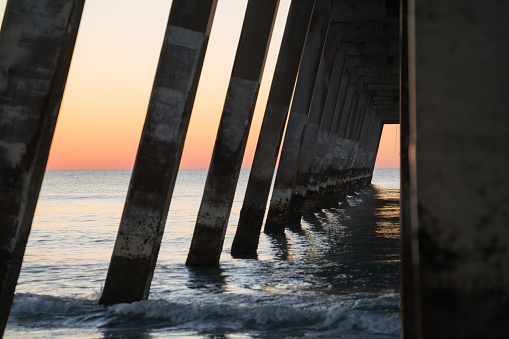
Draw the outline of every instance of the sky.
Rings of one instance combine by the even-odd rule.
[[[92,168],[129,168],[133,167],[171,4],[170,0],[87,0],[85,6],[48,162],[47,169]],[[246,6],[248,0],[219,0],[201,75],[180,168],[208,168],[227,89]],[[281,0],[262,80],[242,167],[249,168],[253,157],[285,23],[290,0]],[[385,125],[376,164],[378,168],[399,168],[399,127],[395,125]],[[0,0],[0,19],[2,18],[7,0]]]

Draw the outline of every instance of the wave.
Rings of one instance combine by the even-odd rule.
[[[16,294],[8,326],[18,331],[23,328],[44,328],[49,329],[82,328],[113,329],[124,331],[135,329],[174,331],[196,331],[200,333],[256,333],[262,336],[270,335],[298,337],[302,336],[323,337],[344,337],[344,335],[364,333],[378,337],[398,337],[400,328],[398,312],[398,296],[394,294],[367,295],[360,298],[344,298],[323,295],[318,298],[316,294],[311,296],[272,295],[265,297],[229,294],[207,300],[151,300],[105,307],[98,305],[96,300],[31,294]]]

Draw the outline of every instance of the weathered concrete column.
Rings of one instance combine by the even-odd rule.
[[[369,153],[367,147],[370,137],[373,136],[371,128],[371,118],[373,113],[371,104],[372,100],[370,94],[365,90],[365,95],[363,111],[363,116],[361,119],[356,138],[359,145],[357,153],[352,163],[352,178],[355,184],[355,187],[363,187],[367,185],[371,176],[371,174],[367,168],[368,167],[366,163],[369,157]],[[370,86],[364,86],[365,88]]]
[[[228,90],[208,174],[189,253],[186,261],[186,265],[211,266],[219,266],[219,261],[243,156],[256,101],[266,56],[278,7],[279,0],[250,0],[247,6],[246,13]]]
[[[84,4],[84,0],[60,0],[46,1],[10,0],[7,4],[0,33],[0,286],[0,338],[3,334],[9,314],[34,214],[65,86]]]
[[[311,212],[320,207],[322,203],[322,198],[320,195],[320,185],[322,176],[326,176],[332,160],[332,149],[335,145],[337,137],[337,131],[342,115],[336,108],[340,91],[340,87],[346,60],[346,44],[340,44],[333,71],[324,107],[324,111],[319,133],[312,166],[310,172],[304,207],[304,211]]]
[[[372,115],[371,107],[369,99],[365,99],[364,108],[364,116],[360,133],[358,138],[359,142],[358,154],[356,156],[353,166],[353,179],[358,187],[362,187],[368,184],[366,181],[367,176],[365,164],[369,155],[367,150],[367,146],[368,140],[371,135],[369,134],[371,127],[371,113]]]
[[[417,234],[412,235],[411,220],[410,190],[409,143],[410,126],[409,117],[409,92],[408,83],[409,79],[408,58],[408,1],[400,1],[400,72],[399,81],[400,85],[399,106],[400,128],[400,307],[401,337],[405,339],[412,338],[416,338],[416,334],[420,325],[416,323],[416,305],[418,305],[418,296],[415,292],[414,285],[416,269],[414,270],[412,249],[413,239]]]
[[[287,207],[290,199],[297,166],[301,138],[308,115],[324,43],[328,28],[332,5],[330,0],[316,0],[314,10],[309,29],[300,66],[289,117],[272,195],[264,231],[266,233],[283,233],[285,228]]]
[[[198,1],[194,0],[174,0],[171,9],[142,134],[123,213],[104,288],[99,303],[109,305],[117,303],[137,301],[148,298],[152,278],[162,238],[189,122],[216,6],[217,0]]]
[[[413,253],[418,253],[418,278],[413,285],[421,296],[417,316],[422,324],[416,338],[507,338],[509,331],[509,181],[507,177],[509,140],[509,117],[507,105],[507,80],[509,76],[509,19],[509,1],[454,1],[410,0],[408,13],[409,45],[410,140],[409,149],[412,229],[417,228],[419,242],[414,244]]]
[[[367,113],[367,125],[363,132],[364,136],[361,136],[363,154],[358,165],[359,169],[359,178],[362,182],[362,186],[368,185],[371,181],[373,173],[373,168],[371,168],[371,160],[377,155],[372,152],[370,147],[373,140],[374,135],[375,121],[376,117],[371,104],[371,99],[370,101]]]
[[[340,162],[338,176],[336,180],[335,197],[337,200],[347,194],[348,185],[352,160],[357,151],[358,144],[354,137],[355,132],[356,132],[361,113],[360,104],[362,93],[362,83],[361,78],[357,77],[353,86],[354,89],[352,94],[352,98],[349,103],[349,107],[345,108],[350,110],[348,123],[345,127],[344,134],[343,147],[341,151]]]
[[[346,116],[341,121],[338,134],[338,145],[335,150],[333,160],[333,169],[332,174],[329,180],[328,186],[330,186],[331,198],[333,207],[335,200],[337,206],[337,200],[345,195],[346,192],[341,185],[343,178],[345,175],[345,169],[349,156],[352,151],[354,143],[349,138],[348,134],[351,128],[355,115],[353,107],[356,96],[358,78],[357,72],[354,69],[349,80],[347,92],[343,109],[343,114]]]
[[[287,223],[292,224],[300,224],[305,202],[310,172],[313,162],[326,100],[336,57],[343,58],[345,55],[338,55],[338,45],[341,35],[341,25],[337,24],[330,24],[322,54],[322,56],[313,94],[312,101],[307,120],[302,135],[300,143],[300,148],[297,167],[287,214]],[[328,111],[330,113],[326,119],[330,127],[331,116],[334,111]]]
[[[373,122],[372,127],[370,131],[370,139],[368,145],[366,146],[368,151],[369,156],[366,161],[364,179],[366,185],[370,183],[372,179],[375,164],[380,142],[384,124],[381,121],[377,116]]]
[[[366,99],[365,86],[361,84],[360,88],[355,110],[356,110],[351,132],[349,139],[355,143],[352,151],[349,156],[348,162],[345,168],[347,175],[343,183],[347,185],[347,193],[351,194],[359,187],[356,181],[357,165],[358,160],[362,155],[362,151],[360,139],[360,136],[364,126],[366,111]],[[362,81],[359,82],[362,84]]]
[[[333,197],[335,185],[339,170],[341,152],[343,148],[344,131],[349,118],[350,111],[348,108],[353,97],[353,69],[354,57],[348,56],[346,59],[339,90],[337,101],[335,107],[335,114],[338,118],[335,128],[335,133],[331,136],[332,140],[331,146],[327,148],[326,163],[326,168],[322,176],[320,185],[322,205],[323,208],[337,207],[337,202]]]
[[[268,198],[282,138],[295,83],[310,20],[314,5],[314,1],[297,1],[293,0],[290,7],[283,37],[262,124],[243,203],[236,232],[231,249],[231,255],[252,255],[256,253]]]
[[[377,119],[373,135],[371,150],[373,154],[373,156],[370,161],[370,165],[371,171],[373,171],[375,166],[376,159],[378,152],[380,144],[382,134],[384,125],[380,120],[381,119]]]

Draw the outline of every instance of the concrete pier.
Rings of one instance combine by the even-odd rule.
[[[347,193],[351,192],[359,187],[368,183],[372,175],[372,169],[362,168],[362,162],[366,160],[366,151],[361,145],[365,144],[365,138],[372,136],[361,129],[370,109],[380,117],[380,108],[392,110],[392,116],[384,117],[385,121],[397,122],[396,105],[381,106],[381,100],[385,101],[385,96],[394,95],[397,99],[397,93],[392,94],[395,84],[397,87],[397,78],[391,75],[396,74],[399,60],[394,56],[395,50],[382,48],[377,52],[378,47],[373,45],[370,55],[356,55],[354,64],[356,73],[361,75],[358,80],[355,98],[352,102],[353,118],[342,128],[343,137],[342,141],[343,147],[341,153],[340,168],[336,177],[335,200]],[[389,67],[379,75],[378,67]]]
[[[286,121],[304,45],[315,1],[292,1],[289,11],[285,29],[267,103],[249,178],[236,232],[231,249],[232,255],[254,255],[257,249],[267,202]]]
[[[38,198],[70,65],[85,0],[60,0],[46,1],[10,0],[7,5],[0,34],[0,226],[0,338],[3,335],[9,314]]]
[[[509,76],[509,23],[507,17],[509,2],[501,1],[453,1],[411,0],[408,7],[409,67],[409,150],[411,230],[417,237],[412,239],[412,261],[418,272],[414,275],[414,293],[420,296],[416,314],[416,338],[507,338],[509,331],[507,316],[509,311],[509,181],[507,176],[509,140],[509,116],[507,106],[507,80]]]
[[[332,160],[332,150],[335,146],[335,142],[337,137],[337,131],[342,115],[335,109],[338,99],[342,77],[346,59],[346,44],[340,44],[336,57],[335,63],[325,103],[323,116],[317,140],[313,162],[309,175],[309,178],[303,212],[313,212],[322,205],[323,202],[320,196],[320,182],[324,168],[329,168]],[[329,172],[327,171],[322,176],[327,176]]]
[[[238,228],[231,254],[255,255],[280,142],[293,92],[293,101],[265,229],[265,233],[283,233],[287,221],[299,223],[301,210],[288,215],[292,191],[300,196],[319,196],[319,206],[310,199],[310,209],[334,206],[338,199],[370,182],[384,124],[401,123],[401,332],[403,338],[507,338],[509,331],[509,187],[507,177],[509,142],[507,104],[509,3],[501,1],[376,0],[294,1],[291,7]],[[6,326],[57,119],[84,3],[76,0],[8,0],[0,38],[0,337]],[[147,299],[156,263],[217,0],[174,0],[129,190],[102,297],[99,302],[106,305]],[[187,264],[206,266],[218,265],[263,68],[279,2],[275,0],[250,0],[248,6]]]
[[[328,0],[316,0],[313,14],[305,45],[300,67],[285,135],[269,209],[264,230],[265,233],[284,233],[287,217],[287,213],[297,166],[302,133],[305,126],[311,104],[316,79],[320,63],[323,48],[329,25],[329,20],[332,9],[332,3]]]
[[[148,298],[152,278],[162,238],[189,122],[216,6],[218,0],[202,1],[174,0],[171,9],[142,135],[121,221],[103,292],[99,302],[106,305],[142,300]]]
[[[350,114],[354,105],[353,87],[351,87],[347,98],[346,94],[349,86],[355,85],[349,81],[356,81],[357,73],[361,78],[362,83],[375,84],[388,83],[397,85],[397,77],[389,78],[385,75],[362,66],[362,60],[358,57],[391,56],[397,56],[399,52],[399,46],[396,27],[392,22],[397,22],[398,16],[397,12],[398,6],[393,1],[381,2],[366,1],[351,3],[347,1],[341,2],[341,6],[347,6],[349,10],[343,9],[333,21],[346,24],[342,44],[347,46],[347,60],[351,61],[345,65],[345,73],[341,83],[336,110],[340,111],[341,119],[337,121],[342,127],[338,125],[331,134],[332,138],[328,143],[323,169],[321,174],[319,194],[316,208],[337,206],[337,199],[346,192],[342,189],[334,195],[333,193],[338,177],[342,180],[348,175],[343,169],[351,152],[352,141],[345,137],[346,131],[350,131]],[[372,34],[378,29],[390,30],[390,34]],[[369,99],[373,101],[370,105],[375,105],[375,101],[371,94]],[[397,111],[397,106],[391,107],[393,113]],[[391,70],[392,74],[397,75],[397,70]],[[373,89],[369,88],[366,93],[372,93]],[[375,29],[369,29],[371,25],[375,25]],[[363,33],[359,34],[361,25]],[[379,22],[387,23],[381,26]],[[398,123],[391,118],[392,123]],[[354,72],[356,77],[350,76]],[[367,104],[361,101],[362,106]]]
[[[247,6],[246,13],[228,90],[206,182],[190,249],[185,265],[202,266],[219,266],[219,261],[243,156],[266,57],[277,12],[279,1],[275,0],[250,0]]]
[[[400,84],[399,106],[400,124],[400,234],[400,300],[401,338],[417,338],[416,334],[421,325],[416,323],[416,307],[419,303],[419,296],[414,289],[414,275],[416,271],[413,264],[413,239],[417,235],[412,233],[411,223],[410,188],[409,140],[410,130],[409,112],[408,63],[408,1],[401,1],[400,8],[400,75],[398,80]]]
[[[347,55],[335,107],[335,116],[337,119],[334,133],[332,134],[326,156],[326,161],[321,179],[320,187],[321,193],[321,207],[326,208],[335,207],[339,206],[334,196],[334,191],[339,170],[341,153],[345,144],[344,133],[349,117],[350,110],[344,107],[349,104],[346,99],[350,100],[353,93],[350,88],[353,82],[352,78],[354,77],[353,65],[355,58]]]
[[[304,207],[310,173],[313,162],[326,100],[336,57],[344,58],[344,55],[338,55],[338,47],[341,35],[341,25],[337,24],[330,24],[323,50],[319,69],[316,80],[311,104],[307,120],[302,133],[298,158],[298,163],[292,188],[291,197],[287,209],[287,223],[299,225]]]

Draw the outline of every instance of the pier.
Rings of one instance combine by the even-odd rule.
[[[505,100],[509,75],[509,3],[491,0],[481,2],[418,0],[292,0],[288,15],[238,224],[228,225],[233,200],[280,0],[248,0],[247,6],[205,186],[187,259],[186,266],[219,267],[228,226],[238,226],[230,251],[235,258],[255,257],[261,232],[276,236],[300,225],[303,216],[338,206],[340,200],[371,183],[383,125],[399,124],[401,132],[401,190],[400,313],[402,338],[505,338],[509,332],[509,190],[508,178],[509,120]],[[8,0],[0,33],[0,338],[8,319],[63,96],[85,0]],[[135,163],[100,303],[105,306],[148,299],[157,260],[174,188],[218,0],[173,0],[168,20]]]

